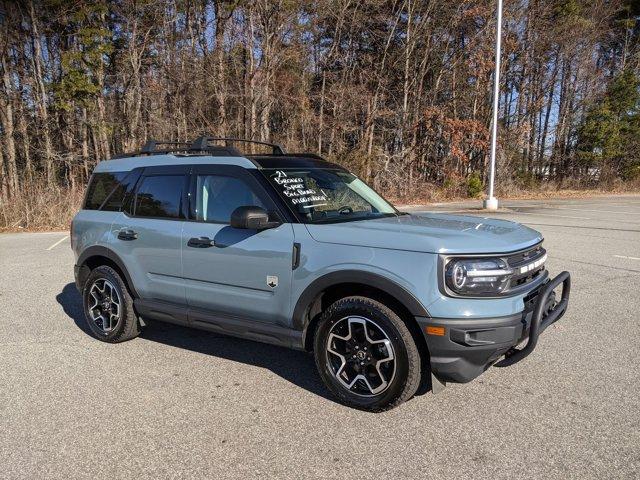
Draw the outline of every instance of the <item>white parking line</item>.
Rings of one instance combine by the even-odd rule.
[[[525,212],[519,211],[514,211],[513,214],[514,215],[524,214],[525,215],[543,216],[558,217],[564,218],[579,219],[590,220],[590,218],[588,217],[574,216],[558,215],[542,213]]]
[[[437,210],[418,210],[412,212],[418,214],[422,213],[448,214],[472,214],[477,213],[482,215],[476,215],[480,218],[485,217],[491,217],[494,212],[487,212],[480,210],[465,209],[455,210],[447,210],[439,209]],[[588,220],[592,219],[588,217],[574,216],[560,215],[541,213],[524,212],[519,210],[511,212],[498,212],[515,216],[520,214],[524,215],[545,216],[557,217],[575,219],[580,219]]]
[[[66,235],[45,250],[49,251],[51,250],[60,244],[70,236]]]
[[[541,203],[543,204],[538,204],[514,205],[510,205],[506,204],[500,205],[504,208],[512,208],[510,209],[517,208],[530,208],[549,207],[549,204],[547,204]]]
[[[640,257],[625,256],[621,255],[612,255],[617,258],[618,258],[634,260],[640,261]]]
[[[548,205],[569,206],[632,206],[640,206],[640,201],[636,202],[585,202],[581,201],[577,202],[573,201],[566,201],[550,199],[546,204]]]
[[[614,214],[635,215],[640,215],[640,212],[618,211],[607,210],[591,209],[578,208],[558,207],[553,207],[553,208],[561,210],[583,211],[588,212],[612,213]]]

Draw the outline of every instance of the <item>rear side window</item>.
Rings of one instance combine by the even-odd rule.
[[[104,203],[106,208],[103,207],[102,210],[116,211],[120,209],[126,190],[126,184],[125,180],[130,172],[111,172],[109,173],[97,173],[93,174],[87,192],[84,208],[90,210],[100,210]]]
[[[185,179],[184,175],[158,175],[156,176],[147,176],[142,178],[138,187],[135,199],[135,216],[143,217],[166,218],[181,218],[181,213],[182,198]]]

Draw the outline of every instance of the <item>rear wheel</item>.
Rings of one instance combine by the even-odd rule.
[[[336,301],[322,314],[314,339],[314,350],[317,367],[324,382],[342,403],[365,410],[378,411],[389,409],[411,398],[419,387],[421,376],[421,358],[415,342],[405,323],[390,309],[381,303],[365,297],[353,296]]]
[[[83,303],[86,321],[88,326],[95,338],[105,342],[114,343],[122,342],[137,337],[141,331],[141,327],[133,307],[133,300],[124,282],[116,270],[110,267],[103,265],[92,270],[85,283],[83,290]]]

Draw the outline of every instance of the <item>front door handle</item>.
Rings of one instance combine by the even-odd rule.
[[[121,240],[128,241],[134,240],[138,238],[138,233],[132,230],[128,229],[126,230],[120,230],[117,236],[117,238]]]
[[[215,241],[207,237],[194,237],[189,239],[187,246],[195,248],[207,248],[215,246]]]

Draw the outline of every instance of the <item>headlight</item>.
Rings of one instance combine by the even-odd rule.
[[[454,293],[458,295],[473,296],[488,296],[499,295],[508,287],[513,271],[502,258],[450,258],[445,265],[445,282],[447,287]]]

